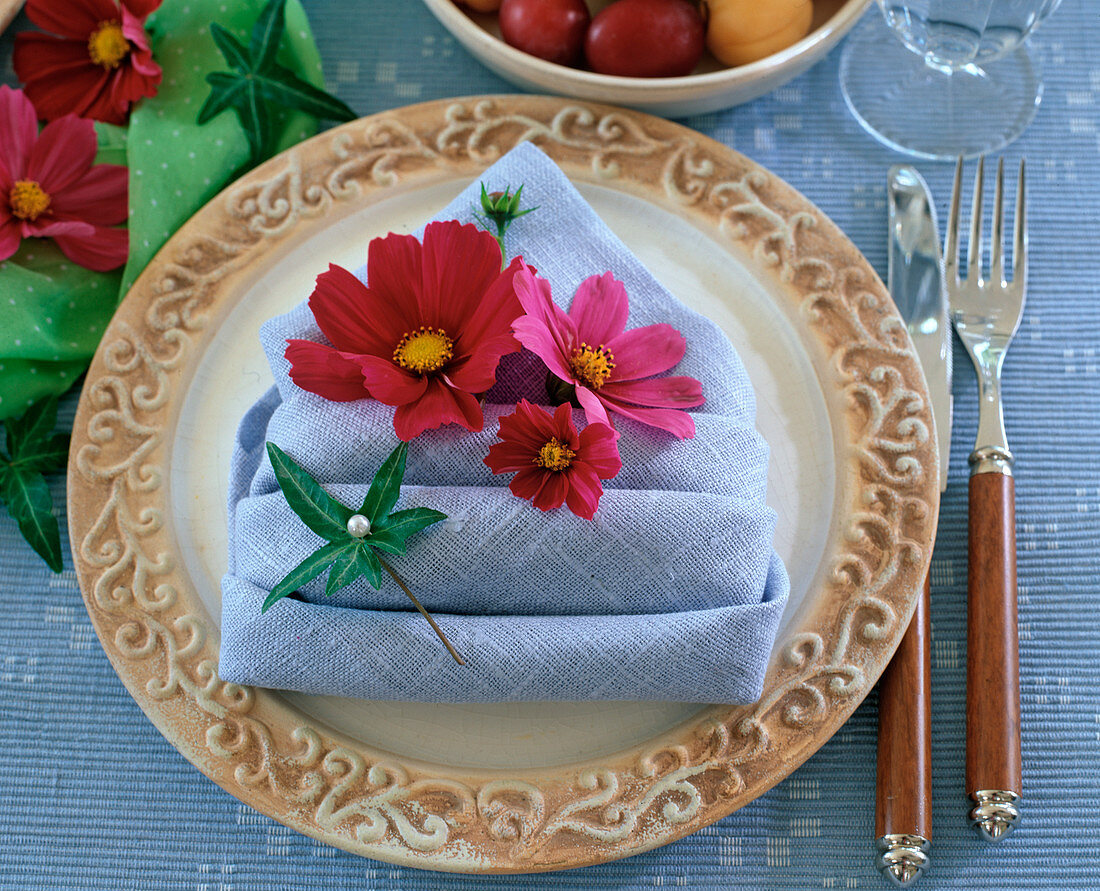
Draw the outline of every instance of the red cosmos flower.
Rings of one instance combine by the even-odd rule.
[[[516,407],[515,413],[500,418],[499,442],[492,445],[484,462],[495,474],[517,472],[508,488],[519,497],[532,500],[535,506],[545,511],[560,507],[564,502],[576,516],[591,520],[596,510],[603,490],[599,480],[613,478],[620,471],[622,464],[616,444],[618,434],[607,424],[589,423],[579,435],[572,419],[572,408],[567,404],[559,405],[552,416],[542,408],[523,400]]]
[[[685,356],[686,339],[670,325],[661,323],[624,331],[629,310],[626,288],[609,273],[584,280],[577,290],[568,315],[553,303],[549,282],[524,269],[516,276],[516,292],[526,314],[512,324],[518,341],[540,357],[554,375],[575,386],[576,396],[590,423],[610,424],[609,411],[670,432],[680,438],[693,438],[695,430],[694,420],[683,409],[700,405],[705,401],[699,380],[686,376],[645,379],[673,368]]]
[[[23,32],[16,36],[13,58],[14,68],[40,116],[50,121],[69,113],[114,124],[125,124],[132,104],[141,98],[155,95],[163,73],[153,59],[144,24],[147,17],[161,4],[159,0],[79,0],[28,0],[26,10],[31,21],[49,34]]]
[[[19,91],[0,85],[0,262],[15,254],[24,237],[52,237],[65,255],[83,267],[99,271],[113,269],[126,261],[128,250],[128,232],[113,226],[126,220],[128,175],[126,167],[107,164],[92,166],[98,145],[93,122],[69,115],[48,124],[39,134],[33,104]]]
[[[335,264],[319,276],[309,304],[319,327],[334,347],[303,340],[289,340],[285,356],[292,364],[290,375],[299,387],[334,401],[351,401],[369,396],[397,408],[393,422],[398,438],[409,441],[425,430],[454,422],[474,432],[483,429],[483,415],[477,395],[492,388],[501,356],[521,349],[511,332],[510,323],[523,312],[513,289],[513,277],[524,265],[518,257],[502,272],[500,247],[490,233],[449,220],[427,225],[422,246],[415,237],[395,234],[372,240],[368,250],[368,286]]]

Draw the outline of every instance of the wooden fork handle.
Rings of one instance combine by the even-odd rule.
[[[1014,803],[1021,793],[1021,766],[1014,483],[1011,473],[994,471],[973,473],[969,482],[969,533],[966,772],[966,791],[975,804],[970,818],[981,835],[992,841],[1003,837],[1012,830],[1020,817]]]
[[[915,880],[929,865],[928,851],[931,839],[930,636],[930,587],[927,575],[910,625],[879,683],[879,714],[876,786],[876,836],[880,870],[892,872],[894,884],[904,886]]]

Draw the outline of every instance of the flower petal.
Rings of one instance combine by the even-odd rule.
[[[121,0],[122,6],[124,10],[123,17],[125,22],[125,13],[128,11],[136,17],[142,22],[161,5],[162,0]]]
[[[576,462],[568,469],[568,485],[566,500],[569,509],[577,516],[590,521],[596,512],[603,490],[596,472],[593,468],[581,462]]]
[[[454,386],[470,393],[482,393],[490,389],[496,382],[496,372],[502,356],[506,354],[519,351],[522,347],[510,332],[481,341],[473,354],[466,358],[448,365],[446,371],[447,377]]]
[[[567,366],[574,346],[578,339],[574,321],[556,305],[553,301],[549,282],[533,273],[530,269],[525,267],[517,272],[514,279],[515,291],[525,314],[533,320],[543,325],[548,333],[562,362]],[[532,347],[528,347],[547,362],[547,358]],[[517,319],[512,325],[518,336]],[[530,323],[524,323],[524,330],[530,329]]]
[[[139,71],[133,64],[135,56],[131,55],[123,65],[113,71],[107,93],[109,102],[116,112],[128,116],[131,106],[141,98],[155,96],[161,79],[161,68],[150,61]]]
[[[617,414],[650,426],[665,430],[682,439],[693,438],[695,434],[694,420],[688,412],[666,408],[644,408],[626,404],[605,396],[602,399],[609,410]]]
[[[398,406],[414,402],[422,397],[428,386],[428,378],[410,373],[396,365],[391,360],[372,355],[344,352],[344,357],[356,363],[367,388],[375,399],[389,405]]]
[[[569,484],[566,473],[560,472],[547,474],[545,481],[533,499],[533,505],[541,510],[546,511],[558,508],[565,502],[569,488]]]
[[[81,41],[86,45],[89,37],[101,21],[119,20],[119,11],[117,5],[111,0],[80,0],[80,2],[57,2],[57,0],[28,0],[26,11],[32,22],[43,30]]]
[[[600,479],[613,479],[623,467],[617,444],[618,435],[612,428],[602,424],[590,424],[581,432],[578,453],[578,459],[593,468]]]
[[[608,381],[628,381],[661,373],[670,369],[681,361],[686,351],[686,340],[680,332],[670,325],[661,323],[625,331],[605,344],[613,356],[615,366]]]
[[[599,396],[587,387],[577,386],[576,391],[577,399],[585,413],[588,424],[603,424],[609,426],[613,426],[608,416],[607,411]]]
[[[0,86],[0,161],[14,180],[24,177],[28,160],[37,136],[37,122],[34,108],[31,102],[22,92],[6,86]]]
[[[575,324],[578,339],[592,346],[608,345],[610,340],[622,333],[628,320],[629,304],[625,286],[609,272],[602,275],[594,275],[584,280],[577,289],[569,313]]]
[[[532,446],[514,441],[502,441],[493,444],[483,462],[496,474],[515,472],[531,467],[535,461]]]
[[[87,58],[86,47],[79,49],[85,58],[79,60],[69,41],[55,40],[45,35],[27,35],[21,46],[18,41],[12,60],[24,82],[24,92],[33,103],[37,115],[42,119],[53,120],[68,114],[91,116],[90,111],[107,90],[111,75],[109,71],[93,63]]]
[[[18,250],[22,240],[21,228],[17,219],[12,216],[0,223],[0,261],[8,259]]]
[[[66,115],[49,123],[43,128],[31,153],[27,168],[27,177],[41,184],[42,189],[52,196],[61,192],[84,176],[92,166],[97,149],[97,140],[93,122],[70,115]]]
[[[24,234],[29,237],[42,237],[46,238],[62,236],[91,237],[96,234],[96,228],[93,224],[78,220],[62,220],[48,215],[44,215],[36,220],[26,220],[22,222]]]
[[[700,381],[686,376],[674,376],[643,380],[606,383],[600,390],[600,395],[616,400],[649,407],[661,407],[684,408],[699,406],[705,402]]]
[[[51,195],[51,210],[62,217],[74,218],[100,225],[112,225],[124,222],[128,214],[128,169],[120,165],[101,164],[93,167],[80,179],[59,193]]]
[[[573,373],[567,362],[559,341],[543,321],[526,314],[515,320],[512,325],[516,340],[541,359],[550,371],[563,380],[571,383],[575,382]]]
[[[528,500],[533,500],[539,494],[551,475],[549,471],[536,465],[532,465],[519,471],[510,483],[509,488],[517,497]]]
[[[539,448],[556,435],[553,416],[542,407],[531,403],[523,398],[516,406],[516,411],[513,416],[532,433]]]
[[[96,226],[93,235],[54,235],[54,240],[63,253],[74,262],[86,268],[97,271],[105,271],[117,268],[125,263],[129,252],[129,235],[126,229]]]
[[[481,431],[483,424],[483,418],[480,406],[475,398],[467,393],[449,388],[437,379],[429,379],[427,387],[422,397],[414,402],[402,405],[395,412],[394,423],[395,431],[400,439],[409,441],[428,429],[434,429],[448,423],[456,423],[473,432]]]
[[[340,350],[382,356],[388,361],[404,332],[408,330],[407,324],[394,305],[377,292],[367,287],[349,271],[335,264],[330,264],[328,270],[318,275],[308,303],[318,325],[330,342]]]
[[[391,308],[391,313],[401,320],[399,325],[390,325],[391,331],[398,327],[404,332],[428,323],[422,322],[419,310],[422,272],[422,249],[420,243],[414,236],[391,233],[384,237],[371,240],[368,247],[367,280],[368,287],[378,297],[378,302]]]
[[[516,258],[504,271],[499,273],[485,292],[471,315],[462,322],[461,328],[457,329],[456,354],[472,351],[481,340],[503,334],[511,334],[511,323],[524,313],[515,292],[514,276],[523,265],[522,258]]]
[[[486,293],[501,274],[501,254],[496,240],[487,232],[471,224],[461,224],[455,220],[430,223],[425,229],[423,240],[422,280],[420,305],[425,324],[441,327],[453,338],[464,330],[466,321],[473,316]],[[513,317],[502,321],[511,322]]]
[[[554,435],[551,417],[547,412],[523,399],[512,414],[501,416],[499,420],[499,437],[503,440],[516,442],[528,448],[532,459],[535,453]]]
[[[304,340],[288,339],[285,357],[292,365],[288,376],[302,389],[316,394],[332,401],[347,402],[369,397],[360,366],[346,358],[338,351],[326,345]]]
[[[556,407],[552,417],[553,436],[573,450],[577,450],[580,442],[578,433],[573,421],[573,409],[569,403],[562,403]]]

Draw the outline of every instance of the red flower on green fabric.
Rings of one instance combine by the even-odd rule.
[[[578,287],[568,315],[553,302],[549,282],[525,269],[516,275],[516,292],[526,314],[512,324],[518,341],[541,358],[551,373],[562,381],[575,387],[576,397],[590,423],[611,424],[609,412],[669,431],[679,438],[693,438],[695,430],[694,420],[684,409],[699,406],[705,401],[699,380],[685,376],[652,377],[672,369],[684,356],[687,342],[677,329],[663,323],[625,330],[630,308],[625,287],[609,273],[589,277]]]
[[[48,33],[23,32],[16,36],[13,58],[14,69],[41,118],[51,120],[70,114],[114,124],[125,124],[132,105],[141,98],[155,95],[163,74],[160,67],[154,60],[144,25],[148,16],[161,4],[159,0],[27,0],[26,12],[33,23]]]
[[[422,243],[412,236],[392,234],[369,242],[366,286],[348,271],[334,264],[318,277],[309,304],[319,327],[332,346],[290,338],[285,355],[291,364],[290,376],[299,387],[334,401],[351,401],[369,396],[395,408],[394,427],[399,438],[408,442],[426,430],[454,422],[474,432],[483,429],[483,415],[478,396],[493,386],[501,356],[521,350],[509,326],[522,312],[512,281],[524,264],[518,257],[502,272],[500,247],[492,236],[474,226],[450,221],[428,224]]]
[[[127,218],[128,169],[118,165],[93,165],[98,145],[93,123],[70,114],[46,125],[39,134],[34,106],[22,92],[0,85],[0,262],[15,254],[24,238],[52,237],[63,253],[76,264],[101,272],[124,264],[128,253],[128,232],[115,226]]]
[[[500,418],[499,442],[492,445],[484,462],[495,474],[515,472],[509,488],[518,497],[531,500],[541,510],[548,511],[566,504],[573,513],[584,519],[592,520],[603,492],[601,481],[615,477],[621,469],[622,464],[616,443],[618,435],[609,425],[591,422],[578,434],[572,418],[572,407],[567,404],[559,405],[553,415],[524,399],[516,405],[515,413]]]

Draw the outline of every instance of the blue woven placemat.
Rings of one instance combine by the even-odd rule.
[[[448,876],[389,866],[353,856],[295,833],[228,796],[185,761],[148,722],[118,680],[89,624],[71,568],[55,579],[25,547],[6,516],[0,530],[0,888],[240,891],[316,888],[403,889],[884,888],[872,864],[875,722],[873,693],[841,731],[793,776],[741,811],[673,845],[620,862],[558,874],[497,878]],[[1100,686],[1096,679],[1100,639],[1100,468],[1092,457],[1100,432],[1100,181],[1096,173],[1100,152],[1100,15],[1093,0],[1066,0],[1035,38],[1046,76],[1047,94],[1033,127],[1006,153],[1009,163],[1026,154],[1030,165],[1031,273],[1027,312],[1006,366],[1007,425],[1017,460],[1018,563],[1026,823],[1016,835],[996,848],[980,843],[964,825],[963,771],[966,549],[966,459],[976,427],[975,378],[963,350],[956,350],[956,411],[951,471],[933,564],[934,868],[918,888],[1095,888],[1100,860],[1091,842],[1100,831]],[[838,51],[805,75],[750,105],[684,122],[774,170],[829,214],[885,274],[885,170],[897,157],[871,141],[848,115],[837,85]],[[362,115],[449,95],[514,91],[472,60],[414,0],[306,0],[331,87]],[[950,188],[950,166],[923,164],[943,219]],[[2,78],[11,84],[11,33],[26,25],[21,17],[0,42]],[[63,503],[64,483],[57,479],[53,496]]]

